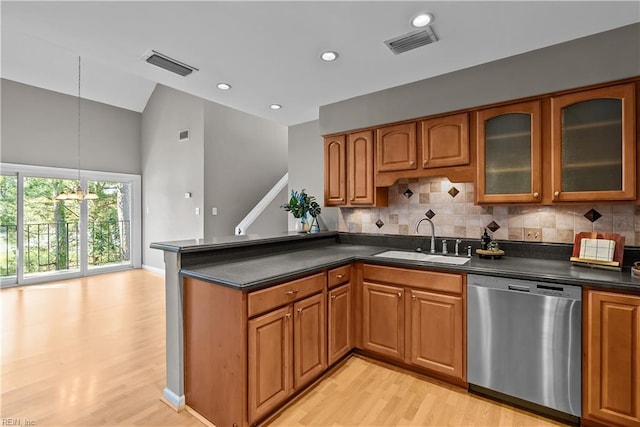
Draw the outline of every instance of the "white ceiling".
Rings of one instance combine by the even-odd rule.
[[[161,1],[117,2],[71,1],[17,2],[1,1],[2,41],[1,77],[77,96],[77,56],[82,56],[82,95],[87,98],[139,112],[143,110],[157,83],[287,125],[317,119],[319,106],[453,71],[630,24],[640,21],[640,1],[531,1],[468,1],[407,2],[401,1],[285,1],[169,2]],[[392,54],[382,42],[413,30],[408,21],[417,11],[429,11],[436,17],[432,26],[440,41],[397,56]],[[185,79],[148,64],[139,58],[151,48],[200,69]],[[333,63],[321,63],[318,55],[327,49],[339,51],[339,60]],[[229,82],[234,88],[225,92],[216,89],[217,82]],[[267,107],[273,103],[283,104],[282,110],[272,111]]]

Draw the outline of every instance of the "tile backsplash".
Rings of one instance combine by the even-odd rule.
[[[573,243],[575,233],[586,231],[617,232],[625,237],[625,246],[640,246],[640,207],[633,202],[626,204],[589,204],[554,206],[514,205],[474,206],[474,187],[472,183],[451,183],[445,178],[402,179],[389,188],[389,206],[384,208],[339,208],[338,231],[361,233],[411,235],[415,233],[415,223],[426,215],[432,216],[437,237],[469,238],[479,239],[485,227],[494,239],[503,240]],[[429,234],[428,224],[421,224],[420,235]]]

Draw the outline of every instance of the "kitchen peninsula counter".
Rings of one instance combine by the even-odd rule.
[[[291,281],[355,262],[387,266],[459,273],[469,273],[613,289],[640,293],[640,279],[633,278],[628,267],[619,272],[573,266],[565,255],[571,249],[566,245],[534,245],[519,249],[505,241],[506,256],[500,259],[482,259],[474,255],[466,265],[453,265],[378,257],[374,255],[391,249],[412,251],[427,241],[424,236],[353,235],[348,233],[324,232],[315,234],[286,233],[263,236],[231,236],[217,239],[154,243],[150,246],[164,251],[166,299],[167,385],[164,391],[164,399],[176,408],[184,407],[184,341],[183,278],[188,277],[245,293]],[[465,239],[460,252],[466,253],[466,244],[479,244]],[[556,259],[543,259],[548,253]],[[538,258],[527,258],[522,254],[530,254]]]

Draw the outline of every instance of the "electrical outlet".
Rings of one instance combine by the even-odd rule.
[[[199,208],[195,208],[195,215],[199,215],[200,214],[200,210]]]
[[[542,233],[541,228],[525,228],[525,241],[534,242],[541,242],[542,240]]]
[[[218,211],[216,207],[212,207],[212,209],[211,214],[214,215],[214,216],[218,214]]]

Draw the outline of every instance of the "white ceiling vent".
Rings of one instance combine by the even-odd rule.
[[[415,31],[387,40],[384,42],[391,51],[396,55],[429,44],[439,41],[430,25],[422,29]]]
[[[171,58],[158,52],[150,50],[143,55],[142,59],[151,64],[172,72],[180,75],[184,77],[190,74],[194,71],[198,71],[198,69]]]

